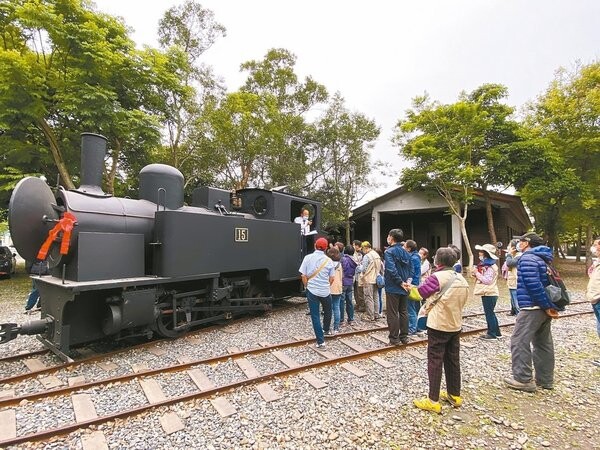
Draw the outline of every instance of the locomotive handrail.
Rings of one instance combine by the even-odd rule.
[[[163,193],[163,198],[164,204],[162,205],[163,207],[163,211],[167,210],[166,209],[166,189],[162,187],[157,189],[157,207],[156,211],[159,211],[160,205],[160,198],[161,190]]]

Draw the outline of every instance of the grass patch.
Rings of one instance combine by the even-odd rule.
[[[457,429],[459,434],[460,435],[464,437],[477,436],[479,435],[479,429],[473,426],[469,425],[464,425]]]

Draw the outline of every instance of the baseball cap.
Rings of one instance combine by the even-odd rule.
[[[540,236],[533,232],[528,232],[519,238],[520,241],[524,241],[529,243],[530,247],[534,247],[539,246],[544,244],[544,241]]]
[[[326,250],[328,246],[328,242],[327,239],[323,238],[320,238],[316,240],[315,244],[315,248],[318,250]]]

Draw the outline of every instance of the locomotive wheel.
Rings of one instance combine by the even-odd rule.
[[[161,336],[169,338],[176,338],[189,330],[189,326],[181,326],[196,319],[196,314],[191,312],[187,307],[189,303],[195,302],[195,299],[185,300],[187,299],[181,299],[177,304],[177,310],[173,311],[172,299],[168,295],[160,305],[159,303],[159,315],[156,322],[158,332]],[[177,327],[181,327],[182,328],[174,329]],[[176,315],[174,321],[174,314]]]

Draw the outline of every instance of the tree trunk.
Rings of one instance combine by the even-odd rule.
[[[62,157],[62,155],[55,136],[51,128],[43,118],[37,119],[37,124],[43,133],[49,145],[58,171],[62,179],[65,188],[70,189],[75,189],[75,186],[72,181],[70,175]]]
[[[593,242],[593,237],[592,232],[593,234],[592,224],[588,222],[586,229],[586,260],[585,262],[586,272],[588,267],[589,268],[592,263],[592,256],[589,249],[591,246]]]
[[[351,232],[350,227],[350,217],[348,214],[345,221],[345,239],[346,245],[350,245],[351,243],[350,236]]]
[[[491,200],[488,192],[486,188],[482,189],[485,202],[485,206],[487,222],[488,232],[491,244],[496,246],[497,241],[497,237],[495,232],[495,228]]]
[[[560,242],[558,237],[557,235],[555,241],[556,248],[558,253],[562,259],[566,259],[565,254],[560,244]]]
[[[474,266],[474,258],[466,228],[466,217],[459,217],[461,233],[463,238],[463,246],[467,249],[468,261],[469,261],[467,273],[470,274],[473,266]],[[464,260],[463,263],[464,266]],[[466,209],[466,204],[465,207]]]
[[[577,240],[576,245],[575,254],[576,258],[576,262],[580,262],[581,260],[581,250],[582,232],[582,228],[581,224],[578,228]]]

